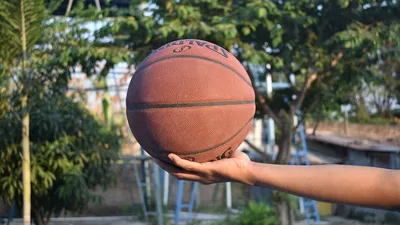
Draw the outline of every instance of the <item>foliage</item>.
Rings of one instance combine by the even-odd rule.
[[[271,208],[264,203],[249,202],[248,208],[247,208],[243,211],[241,215],[238,219],[240,225],[280,225],[279,218],[276,214],[275,209]]]
[[[392,115],[395,117],[400,118],[400,108],[396,108],[398,109],[393,109],[392,111]]]
[[[26,143],[31,150],[30,154],[31,160],[32,211],[36,225],[47,224],[51,215],[66,211],[78,211],[84,209],[89,201],[99,199],[90,192],[99,186],[106,187],[114,179],[110,170],[111,163],[117,155],[119,147],[119,135],[115,127],[105,125],[96,119],[80,105],[65,97],[71,75],[76,66],[81,66],[87,76],[105,76],[110,68],[116,63],[123,60],[127,55],[125,49],[102,46],[101,42],[94,43],[90,28],[94,17],[98,18],[100,14],[91,12],[92,18],[75,13],[76,18],[54,18],[51,14],[53,9],[57,8],[61,1],[46,1],[40,0],[30,1],[14,0],[10,1],[0,0],[0,29],[2,34],[0,38],[0,147],[0,192],[7,201],[16,200],[20,208],[22,204],[22,161],[21,154],[22,124],[23,118],[31,118],[26,127],[30,128],[31,133],[26,133],[30,140]],[[104,58],[108,64],[99,65]],[[21,44],[26,40],[26,45]]]
[[[399,76],[399,62],[398,58],[400,54],[400,41],[399,37],[400,29],[399,17],[394,17],[382,14],[388,13],[390,15],[398,8],[398,3],[389,1],[387,6],[380,6],[375,3],[370,3],[377,9],[365,9],[365,15],[371,14],[370,18],[365,17],[360,21],[351,23],[346,30],[337,33],[330,41],[338,43],[344,46],[349,55],[345,58],[349,65],[356,65],[355,67],[362,76],[359,80],[358,85],[353,86],[353,90],[349,90],[346,97],[358,107],[365,108],[361,105],[366,104],[369,109],[357,109],[357,112],[373,114],[373,109],[375,109],[379,115],[389,118],[392,116],[390,112],[394,102],[399,100],[398,96],[400,81]],[[357,113],[356,118],[361,121],[368,120],[368,115],[360,115]],[[376,14],[382,9],[381,15]]]
[[[382,125],[389,125],[393,123],[393,120],[391,119],[379,116],[372,116],[368,118],[363,120],[352,118],[348,121],[355,123],[367,124]]]
[[[54,95],[43,101],[39,101],[35,108],[31,109],[31,122],[30,126],[31,132],[31,159],[32,203],[35,220],[47,218],[53,213],[58,214],[63,210],[72,211],[83,210],[89,201],[98,201],[99,197],[92,194],[92,190],[99,186],[106,188],[114,178],[111,168],[111,163],[116,159],[119,147],[119,137],[106,127],[85,109],[62,95]],[[21,122],[15,112],[9,110],[0,122],[0,146],[6,147],[0,153],[0,162],[7,162],[0,165],[0,192],[5,194],[4,198],[8,201],[17,200],[18,205],[21,205],[22,185],[21,178],[22,174],[21,167],[22,160],[20,154],[21,149],[20,142],[21,137],[20,126]],[[38,219],[36,212],[42,215]]]
[[[170,41],[186,38],[204,39],[217,44],[231,51],[246,67],[253,78],[256,87],[267,104],[257,104],[257,116],[269,115],[274,119],[279,129],[284,129],[282,124],[291,123],[291,119],[298,109],[307,112],[322,106],[326,108],[330,104],[330,100],[335,101],[336,105],[346,102],[350,103],[355,101],[351,97],[355,90],[361,90],[361,83],[368,77],[376,76],[372,68],[378,61],[377,49],[382,51],[379,57],[386,59],[393,58],[398,54],[398,8],[400,3],[396,1],[388,1],[383,4],[378,1],[256,1],[247,1],[235,0],[231,1],[189,0],[171,1],[133,1],[128,10],[110,9],[104,14],[115,15],[96,34],[96,38],[103,40],[108,37],[108,45],[128,47],[133,53],[129,63],[137,65],[153,50]],[[288,90],[276,91],[271,98],[266,95],[264,81],[267,72],[272,74],[274,81],[289,81],[289,75],[294,74],[297,85]],[[282,152],[289,151],[285,146],[279,146]],[[281,156],[282,162],[288,161],[287,157]],[[270,69],[266,71],[266,63]]]
[[[9,66],[4,62],[10,62],[10,60],[22,57],[23,52],[27,53],[32,52],[35,45],[41,37],[41,30],[45,12],[44,7],[43,0],[34,0],[30,1],[22,0],[0,0],[0,29],[2,34],[0,38],[0,58],[4,67]]]
[[[220,225],[275,225],[279,225],[280,223],[279,217],[276,215],[276,211],[263,202],[249,202],[247,206],[239,216],[234,218],[229,218],[225,220],[217,222],[213,224]]]
[[[13,67],[17,68],[17,72],[12,75],[12,78],[16,79],[18,84],[21,95],[19,99],[21,107],[20,106],[21,130],[22,136],[20,141],[22,150],[22,165],[23,207],[24,224],[31,224],[31,193],[30,148],[30,135],[29,131],[30,117],[29,109],[28,105],[30,88],[32,88],[29,83],[31,76],[28,69],[29,55],[40,38],[40,34],[43,23],[44,5],[42,0],[35,0],[31,1],[25,0],[13,0],[11,1],[2,1],[0,8],[0,29],[4,35],[0,40],[0,59],[3,61],[2,66],[7,72],[11,71]]]

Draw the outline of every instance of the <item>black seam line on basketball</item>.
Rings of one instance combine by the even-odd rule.
[[[131,104],[127,105],[127,109],[130,110],[152,109],[157,108],[178,108],[197,107],[218,106],[242,105],[250,104],[254,104],[256,102],[253,100],[242,100],[240,101],[228,101],[208,102],[203,102],[185,103],[181,103],[161,104]]]
[[[141,68],[139,68],[136,72],[135,70],[135,74],[144,70],[150,66],[156,63],[170,59],[177,58],[194,58],[208,61],[221,65],[226,68],[230,70],[236,74],[238,76],[247,84],[252,88],[253,88],[252,83],[246,80],[245,77],[238,72],[236,70],[229,66],[224,64],[224,63],[208,58],[200,56],[190,55],[178,55],[174,56],[170,56],[159,59]],[[135,76],[131,79],[134,79],[138,76],[133,75]]]
[[[181,156],[192,155],[196,155],[209,151],[213,150],[227,143],[237,136],[253,119],[253,117],[251,117],[251,119],[247,121],[245,125],[239,129],[239,131],[230,137],[226,140],[221,143],[211,147],[207,148],[208,149],[199,150],[195,152],[187,153],[177,153],[177,155],[183,155]]]

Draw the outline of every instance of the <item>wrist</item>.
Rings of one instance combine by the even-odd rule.
[[[254,186],[256,182],[256,178],[254,170],[255,171],[256,171],[255,169],[256,163],[251,161],[249,161],[246,166],[245,172],[246,176],[245,175],[246,179],[244,180],[244,184],[245,183],[251,186]]]

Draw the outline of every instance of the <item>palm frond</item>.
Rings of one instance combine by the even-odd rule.
[[[35,45],[41,39],[45,16],[45,8],[43,0],[0,0],[0,30],[2,34],[0,38],[0,59],[7,61],[11,60],[11,58],[17,58],[23,56],[23,49],[26,49],[27,53],[31,52]],[[25,38],[27,42],[23,43],[23,38]]]

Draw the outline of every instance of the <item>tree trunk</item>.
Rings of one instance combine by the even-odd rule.
[[[22,164],[23,170],[23,215],[24,225],[30,225],[31,223],[30,221],[31,217],[30,212],[31,214],[31,193],[30,180],[31,182],[30,173],[30,150],[29,129],[30,117],[27,104],[28,102],[28,98],[25,94],[22,99],[22,127],[22,138],[23,160]]]
[[[292,141],[293,131],[293,120],[292,116],[288,116],[283,120],[282,121],[281,132],[280,137],[278,142],[279,152],[275,161],[276,164],[288,164],[290,160],[290,150]]]
[[[293,115],[288,116],[282,117],[282,122],[281,133],[280,138],[278,144],[279,148],[279,152],[276,159],[275,164],[289,164],[291,156],[291,151],[290,153],[291,148],[293,132]],[[281,223],[281,225],[293,225],[292,210],[290,204],[288,200],[283,198],[278,198],[277,205],[279,212]]]
[[[280,219],[281,225],[291,225],[294,223],[294,219],[292,215],[293,215],[291,207],[289,201],[284,199],[280,199],[277,206],[278,207]]]
[[[357,120],[362,121],[368,121],[369,119],[369,115],[366,106],[365,100],[361,93],[358,93],[359,100],[357,104],[356,105],[356,116]]]
[[[28,104],[28,88],[22,83],[22,96],[21,100],[22,122],[22,139],[23,159],[22,163],[23,175],[23,217],[24,225],[31,225],[31,188],[30,165],[30,149],[29,130],[30,118]],[[24,1],[20,1],[21,25],[21,32],[20,32],[22,52],[22,80],[26,78],[27,51],[27,45],[25,25],[25,16]]]
[[[316,132],[321,120],[320,121],[319,117],[315,123],[314,127],[313,128],[312,135],[314,135],[315,137],[316,133]]]
[[[34,221],[35,225],[45,225],[43,221],[43,219],[40,213],[39,209],[34,209],[32,210],[34,214]]]

